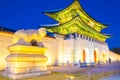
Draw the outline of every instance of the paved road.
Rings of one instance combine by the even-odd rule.
[[[57,67],[49,67],[47,68],[51,71],[57,72],[68,73],[74,73],[72,74],[79,73],[89,73],[89,72],[93,74],[95,73],[106,72],[118,71],[119,70],[120,72],[120,63],[112,63],[110,64],[105,64],[101,66],[102,67],[97,66],[93,68],[88,67],[84,68],[68,67],[61,67],[63,66],[59,67],[61,66]]]
[[[120,74],[115,74],[117,75],[114,75],[110,77],[102,79],[103,80],[120,80]]]

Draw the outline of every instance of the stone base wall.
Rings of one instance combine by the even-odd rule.
[[[64,38],[60,37],[56,37],[56,39],[54,39],[55,41],[53,45],[54,48],[55,46],[54,52],[52,54],[54,53],[55,55],[56,56],[52,56],[52,58],[55,58],[57,62],[57,64],[59,64],[64,65],[68,63],[72,64],[73,63],[77,64],[79,61],[80,60],[82,62],[93,63],[97,63],[99,61],[103,63],[107,63],[105,62],[107,61],[109,57],[108,55],[109,49],[107,43],[98,41],[91,38],[87,38],[86,36],[82,36],[82,37],[73,38],[64,40]],[[50,58],[47,54],[46,56],[48,56],[48,59],[51,58],[51,56]],[[53,47],[51,46],[47,46],[49,50],[49,47]],[[84,55],[83,57],[83,53],[84,51]],[[57,44],[59,45],[54,45]],[[50,50],[49,52],[51,52]],[[86,59],[83,59],[84,58]]]
[[[33,78],[32,77],[45,75],[51,74],[51,71],[46,71],[42,72],[37,72],[31,73],[21,74],[17,74],[19,75],[4,73],[7,75],[3,75],[13,79],[14,80],[20,80],[24,78],[31,78],[29,77]]]
[[[108,60],[108,55],[109,49],[107,43],[101,43],[97,41],[88,40],[80,38],[76,38],[78,39],[75,39],[73,43],[74,43],[74,59],[76,60],[73,60],[77,63],[80,59],[81,62],[84,62],[83,59],[84,56],[86,62],[89,63],[95,63],[95,59],[97,63],[98,61],[98,60],[102,62],[106,62],[107,58]]]
[[[25,62],[9,62],[7,63],[6,72],[10,74],[21,74],[32,73],[36,72],[47,71],[47,67],[46,62],[41,62],[43,63],[39,62],[27,62],[23,61]],[[35,64],[36,64],[36,65],[35,66]],[[18,65],[18,66],[17,67],[17,65]]]

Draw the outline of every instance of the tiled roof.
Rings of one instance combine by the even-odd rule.
[[[16,32],[16,30],[11,29],[0,26],[0,31],[5,31],[12,32]]]

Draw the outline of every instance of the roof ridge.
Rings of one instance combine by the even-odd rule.
[[[7,31],[12,32],[16,32],[16,30],[11,29],[4,27],[0,26],[0,31]]]

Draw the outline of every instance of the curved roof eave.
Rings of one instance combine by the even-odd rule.
[[[73,21],[77,19],[75,18],[80,18],[80,16],[76,16],[76,17],[69,21],[69,22],[62,24],[54,26],[42,26],[45,27],[47,29],[53,28],[56,27],[63,27],[69,24],[72,24]],[[100,33],[87,25],[80,19],[82,23],[83,26],[88,28],[89,29],[92,31],[93,31],[98,34],[105,36],[108,38],[110,37],[104,34]],[[86,26],[84,26],[84,25],[85,25]]]
[[[56,10],[45,11],[45,14],[50,17],[52,18],[50,15],[61,13],[65,12],[65,11],[75,4],[77,3],[77,4],[81,10],[84,15],[88,17],[88,18],[92,20],[96,23],[102,25],[101,27],[104,28],[108,27],[107,26],[103,24],[102,24],[98,21],[93,18],[85,12],[85,11],[81,6],[78,0],[74,0],[74,2],[70,4],[70,5],[65,8],[60,9]]]
[[[76,0],[74,0],[72,3],[67,6],[67,7],[54,10],[47,10],[43,12],[45,13],[49,13],[47,14],[52,13],[54,14],[55,13],[60,13],[61,10],[62,12],[66,10],[65,9],[69,8],[71,6],[75,3]]]

